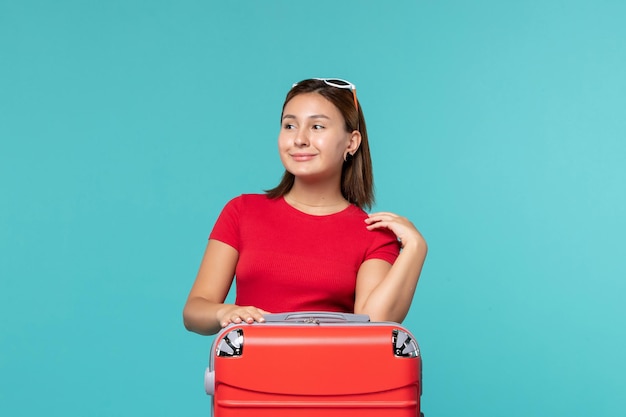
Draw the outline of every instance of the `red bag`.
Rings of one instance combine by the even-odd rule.
[[[205,375],[205,387],[208,394],[213,396],[214,417],[253,417],[314,416],[369,417],[420,416],[421,376],[421,358],[418,344],[410,332],[397,323],[387,322],[370,322],[367,315],[310,312],[267,315],[265,323],[230,325],[218,333],[213,344],[210,363]]]

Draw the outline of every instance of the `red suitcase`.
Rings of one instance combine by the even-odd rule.
[[[214,417],[269,417],[296,416],[317,417],[420,416],[421,358],[418,344],[409,331],[397,323],[387,322],[372,323],[366,315],[308,312],[267,315],[265,323],[231,325],[219,332],[214,341],[209,365],[205,374],[205,389],[213,398]]]

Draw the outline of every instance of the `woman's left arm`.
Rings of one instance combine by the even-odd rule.
[[[391,230],[400,241],[402,249],[395,262],[391,266],[388,262],[378,259],[371,259],[364,262],[358,270],[355,303],[355,314],[368,314],[372,321],[385,321],[402,322],[409,310],[427,252],[427,244],[423,237],[414,225],[407,218],[388,212],[371,213],[365,221],[369,230],[384,228]]]

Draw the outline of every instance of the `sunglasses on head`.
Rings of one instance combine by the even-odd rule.
[[[313,78],[316,80],[322,81],[326,84],[333,87],[344,89],[349,89],[352,91],[355,107],[358,112],[358,103],[356,93],[356,86],[350,82],[342,79],[334,78]],[[299,83],[294,83],[292,87],[293,88]]]

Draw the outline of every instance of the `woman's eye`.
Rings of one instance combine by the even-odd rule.
[[[324,126],[317,124],[315,125],[313,125],[313,129],[316,130],[324,129]]]
[[[293,129],[294,127],[294,125],[293,124],[285,123],[283,126],[284,129],[289,130]]]

